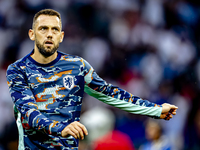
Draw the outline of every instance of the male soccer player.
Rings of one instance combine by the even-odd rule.
[[[46,149],[50,150],[57,149],[67,150],[71,149],[78,150],[78,141],[88,134],[87,130],[84,125],[79,122],[82,103],[83,93],[85,92],[103,102],[131,113],[145,115],[168,120],[173,117],[171,116],[176,114],[177,107],[169,104],[157,105],[133,95],[120,88],[107,83],[99,77],[89,63],[82,58],[77,56],[74,56],[57,51],[59,44],[63,41],[64,33],[62,30],[62,26],[60,14],[58,12],[51,9],[44,9],[35,14],[33,21],[32,29],[29,30],[29,38],[34,41],[34,48],[28,55],[12,64],[7,68],[7,81],[9,86],[9,90],[14,103],[14,107],[19,133],[19,144],[18,148],[21,150]]]

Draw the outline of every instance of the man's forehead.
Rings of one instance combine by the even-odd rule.
[[[42,15],[41,15],[37,18],[36,23],[36,25],[52,25],[50,24],[60,26],[61,24],[60,19],[56,16]]]

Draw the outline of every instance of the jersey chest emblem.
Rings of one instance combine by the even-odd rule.
[[[65,88],[71,90],[74,86],[74,78],[72,76],[68,75],[66,75],[63,79],[63,83]]]

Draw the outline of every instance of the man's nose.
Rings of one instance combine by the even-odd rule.
[[[51,39],[53,34],[51,30],[48,30],[47,36],[48,38],[51,37]]]

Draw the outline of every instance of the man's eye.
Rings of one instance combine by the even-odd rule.
[[[54,28],[54,31],[60,31],[56,28]]]
[[[47,29],[48,28],[42,27],[41,30],[43,31]]]

